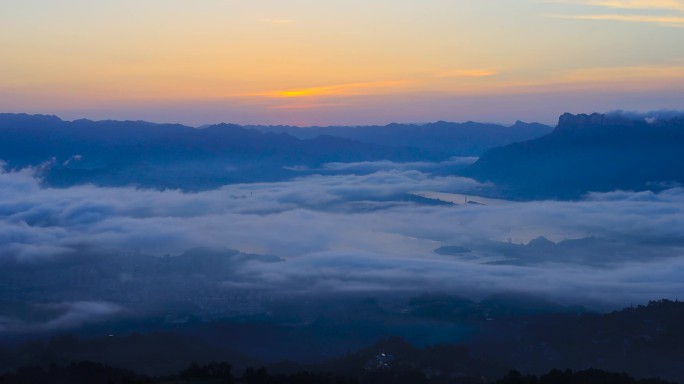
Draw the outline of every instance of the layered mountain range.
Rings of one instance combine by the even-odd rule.
[[[382,127],[337,127],[315,128],[277,127],[246,127],[230,124],[220,124],[196,128],[175,124],[156,124],[140,121],[94,121],[86,120],[64,121],[54,115],[0,114],[0,159],[11,169],[33,166],[41,168],[45,182],[56,187],[85,183],[110,186],[131,185],[158,188],[178,188],[188,190],[202,190],[232,183],[284,180],[304,174],[302,169],[315,168],[327,163],[371,162],[384,160],[395,162],[433,162],[445,160],[453,156],[478,155],[491,147],[542,135],[552,129],[543,125],[519,123],[512,127],[489,124],[470,123],[460,124],[439,122],[425,125],[406,125],[394,124]]]
[[[328,135],[381,145],[400,147],[415,147],[430,151],[446,153],[458,156],[478,156],[490,149],[516,142],[528,140],[540,137],[551,132],[554,128],[541,124],[518,121],[512,126],[508,127],[497,124],[472,122],[459,123],[440,121],[434,123],[422,124],[391,124],[383,126],[317,127],[302,128],[289,126],[254,126],[250,127],[261,131],[268,132],[286,133],[301,139],[308,139],[323,135]]]
[[[478,161],[466,169],[445,169],[442,173],[456,173],[494,184],[498,196],[510,199],[577,199],[588,193],[618,190],[661,190],[684,182],[684,117],[675,115],[665,117],[655,114],[641,116],[614,113],[583,115],[563,114],[555,129],[539,124],[518,123],[510,127],[492,124],[439,122],[421,125],[393,124],[385,126],[353,127],[316,127],[213,125],[199,129],[176,124],[156,124],[140,121],[64,121],[55,116],[14,114],[0,114],[0,158],[10,170],[30,166],[39,168],[46,183],[57,186],[91,183],[110,186],[131,185],[147,187],[201,190],[232,183],[285,180],[305,174],[307,169],[317,171],[322,164],[383,161],[403,162],[440,162],[454,156],[480,156]]]
[[[304,140],[283,133],[265,133],[235,125],[225,124],[213,125],[200,129],[174,124],[156,124],[140,121],[100,121],[80,120],[69,122],[54,116],[13,114],[0,114],[0,158],[9,168],[40,167],[45,170],[44,177],[49,184],[59,186],[83,183],[94,183],[100,185],[132,185],[161,188],[179,188],[189,190],[207,189],[230,183],[281,180],[301,175],[288,168],[298,166],[313,167],[332,162],[354,162],[387,160],[400,162],[413,161],[437,161],[449,158],[449,154],[406,147],[395,147],[372,144],[326,135]]]

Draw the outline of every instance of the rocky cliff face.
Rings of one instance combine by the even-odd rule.
[[[558,127],[551,133],[541,138],[494,149],[486,153],[467,171],[468,175],[480,180],[492,181],[501,187],[502,194],[510,198],[526,199],[547,198],[574,199],[593,191],[607,191],[619,189],[638,190],[659,190],[665,186],[684,182],[684,118],[678,116],[607,114],[576,115],[565,114],[560,117]]]
[[[656,130],[674,127],[676,129],[684,124],[684,114],[675,112],[656,112],[645,114],[616,113],[604,114],[595,113],[591,114],[575,114],[565,113],[560,116],[558,124],[554,132],[563,132],[592,129],[603,129],[619,127],[624,130],[631,129],[637,129]]]

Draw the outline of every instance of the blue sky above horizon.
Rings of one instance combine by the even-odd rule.
[[[684,1],[676,0],[457,0],[379,0],[369,1],[259,0],[142,0],[94,1],[4,0],[0,6],[0,112],[54,113],[65,118],[136,119],[197,125],[222,121],[246,124],[322,125],[471,120],[511,123],[518,119],[553,124],[561,113],[624,110],[682,109],[684,98]]]

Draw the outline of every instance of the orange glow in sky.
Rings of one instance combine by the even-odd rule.
[[[407,83],[400,81],[386,81],[382,82],[374,82],[334,85],[308,88],[281,90],[256,94],[253,96],[258,96],[280,98],[292,98],[334,96],[346,96],[370,94],[375,94],[389,92],[400,87]]]
[[[200,124],[221,121],[240,123],[289,123],[305,121],[317,124],[359,124],[397,121],[478,120],[509,122],[520,119],[550,122],[561,112],[589,112],[615,108],[630,109],[681,108],[684,103],[680,90],[684,88],[684,23],[684,0],[641,1],[541,0],[508,0],[486,1],[462,0],[329,0],[254,1],[236,0],[92,0],[4,0],[0,5],[0,112],[56,113],[67,118],[132,118]],[[530,95],[547,95],[529,106]]]

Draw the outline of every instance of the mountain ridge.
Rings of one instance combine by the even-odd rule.
[[[46,172],[44,179],[49,185],[62,186],[84,183],[115,186],[128,185],[163,188],[204,189],[237,182],[281,180],[301,175],[285,168],[298,165],[315,166],[331,162],[348,162],[388,160],[398,162],[430,160],[435,161],[448,159],[450,155],[408,147],[394,147],[363,143],[346,138],[327,137],[302,140],[288,134],[266,133],[232,124],[218,124],[199,129],[176,124],[159,124],[140,121],[103,121],[77,120],[70,122],[48,115],[0,114],[0,134],[4,139],[0,144],[0,157],[10,169],[29,167],[41,167]]]
[[[195,128],[179,124],[163,124],[140,121],[93,120],[83,119],[67,121],[53,115],[37,115],[0,113],[0,134],[4,139],[0,144],[0,158],[10,170],[31,167],[40,168],[45,184],[53,186],[66,186],[87,183],[105,186],[129,186],[201,190],[234,183],[287,180],[311,172],[326,163],[389,161],[401,163],[410,162],[439,162],[459,154],[482,151],[500,140],[510,141],[519,136],[537,135],[551,127],[517,122],[517,128],[469,122],[463,124],[438,122],[422,125],[391,124],[367,133],[368,137],[341,137],[338,132],[366,132],[364,127],[298,128],[281,126],[278,130],[224,123]],[[467,140],[461,138],[476,131],[480,132]],[[455,139],[461,146],[452,146]]]
[[[563,114],[559,119],[559,123],[554,131],[540,138],[493,149],[485,153],[481,158],[465,171],[466,175],[477,179],[496,183],[509,198],[522,199],[577,199],[590,192],[605,192],[619,189],[659,191],[668,185],[684,182],[684,118],[677,116],[665,119],[632,117],[618,114]]]
[[[392,123],[387,125],[310,127],[303,128],[290,126],[247,126],[265,132],[282,132],[301,138],[310,138],[325,134],[351,139],[366,143],[396,146],[411,146],[426,150],[449,153],[454,156],[477,156],[492,148],[539,137],[552,131],[552,127],[537,123],[525,123],[519,120],[513,125],[508,127],[503,125],[490,123],[481,123],[469,121],[460,123],[440,121],[423,124],[408,124]]]

